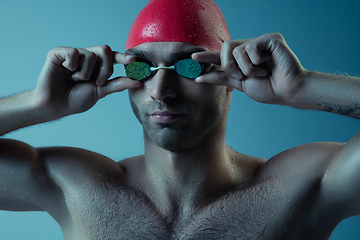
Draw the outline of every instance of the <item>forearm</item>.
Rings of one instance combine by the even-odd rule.
[[[360,78],[328,74],[309,71],[305,75],[305,80],[301,89],[290,102],[289,105],[297,108],[318,110],[331,112],[351,117],[360,119]]]
[[[55,120],[43,110],[41,108],[37,107],[33,100],[33,91],[29,91],[20,94],[5,98],[0,99],[0,136],[15,130],[25,127],[48,121]]]

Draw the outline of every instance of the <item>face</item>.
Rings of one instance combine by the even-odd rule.
[[[144,133],[148,135],[150,140],[157,145],[165,149],[172,151],[176,151],[188,149],[193,147],[205,138],[217,128],[221,127],[220,124],[227,115],[227,91],[226,87],[197,83],[193,80],[178,75],[174,70],[166,69],[158,69],[156,74],[146,80],[142,80],[143,84],[141,87],[134,89],[129,89],[129,96],[132,108],[137,118],[143,126]],[[156,64],[156,66],[172,66],[177,61],[186,58],[190,58],[192,53],[205,50],[206,49],[190,44],[171,42],[162,42],[160,43],[145,43],[127,51],[129,53],[143,59],[148,60]]]

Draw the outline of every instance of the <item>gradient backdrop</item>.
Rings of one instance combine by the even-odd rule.
[[[105,0],[100,1],[70,0],[57,1],[45,0],[0,0],[0,97],[34,89],[38,76],[49,50],[58,46],[86,47],[103,44],[108,44],[115,50],[123,52],[125,48],[125,41],[132,21],[148,0],[125,1]],[[331,73],[339,73],[360,76],[359,44],[360,34],[360,1],[356,0],[335,1],[331,0],[274,1],[260,0],[247,1],[231,0],[216,0],[226,18],[233,39],[256,37],[268,32],[281,32],[306,69]],[[360,121],[327,113],[294,109],[283,106],[273,106],[258,104],[239,92],[235,92],[229,118],[228,130],[226,138],[229,145],[245,154],[268,158],[285,149],[309,142],[328,141],[344,142],[360,131]],[[32,127],[9,134],[6,137],[24,141],[36,147],[58,145],[74,146],[93,150],[117,160],[143,153],[142,129],[130,110],[127,92],[112,95],[102,100],[91,111],[50,123]],[[0,211],[0,240],[59,240],[63,239],[61,230],[55,221],[45,213],[32,212],[26,213],[16,213]],[[350,239],[360,239],[360,217],[344,220],[333,233],[332,240]],[[122,66],[117,66],[114,75],[124,74]]]

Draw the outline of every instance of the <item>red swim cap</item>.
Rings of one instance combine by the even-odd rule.
[[[132,48],[143,43],[152,42],[183,42],[203,46],[212,51],[220,51],[223,42],[230,39],[228,28],[222,13],[218,6],[211,0],[151,0],[139,14],[134,21],[131,27],[126,44],[126,49]]]

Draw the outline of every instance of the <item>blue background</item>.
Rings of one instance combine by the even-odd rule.
[[[34,89],[36,85],[37,78],[49,50],[58,46],[88,47],[107,43],[115,50],[123,52],[125,48],[125,41],[132,21],[148,0],[124,1],[64,0],[60,1],[42,0],[0,0],[0,97]],[[279,1],[256,0],[250,1],[228,0],[217,1],[225,16],[233,39],[242,38],[253,38],[269,32],[281,32],[306,69],[317,71],[360,76],[359,58],[360,48],[360,16],[358,12],[360,8],[360,2],[356,0],[331,1],[327,0]],[[284,106],[265,105],[254,102],[239,92],[234,92],[226,139],[230,146],[245,154],[268,158],[285,149],[309,142],[328,141],[344,142],[360,131],[360,124],[359,120],[322,112],[294,109]],[[117,160],[143,153],[142,130],[131,111],[126,92],[111,95],[102,100],[88,112],[50,123],[26,128],[5,136],[24,141],[36,147],[58,145],[74,146],[93,150]],[[55,221],[45,213],[38,212],[18,213],[0,211],[0,238],[4,240],[32,239],[41,240],[64,240],[61,230]],[[330,239],[360,239],[360,216],[342,221]],[[123,74],[122,66],[117,66],[114,75]]]

